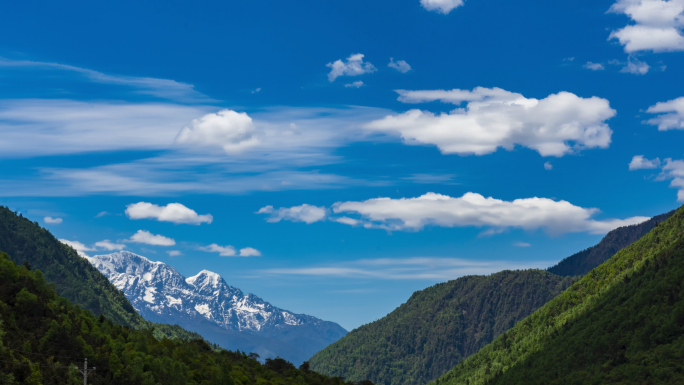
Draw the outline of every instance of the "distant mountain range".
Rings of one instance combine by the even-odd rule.
[[[546,271],[538,270],[506,271],[486,276],[469,276],[433,286],[414,293],[408,301],[381,319],[353,330],[348,335],[314,355],[310,360],[312,369],[324,374],[354,380],[367,378],[377,384],[390,385],[421,385],[438,378],[458,363],[470,356],[565,290],[572,282],[607,260],[620,250],[636,241],[674,214],[674,210],[637,225],[621,227],[608,233],[599,244],[566,258]]]
[[[153,262],[142,256],[125,251],[104,255],[98,255],[86,258],[119,289],[124,293],[134,307],[145,319],[155,322],[177,324],[189,330],[194,331],[211,341],[227,349],[258,353],[262,358],[278,356],[298,365],[320,350],[344,336],[347,331],[334,322],[324,321],[311,316],[293,313],[273,306],[253,294],[245,294],[239,289],[228,285],[220,275],[204,270],[192,277],[186,278],[172,267],[161,262]]]

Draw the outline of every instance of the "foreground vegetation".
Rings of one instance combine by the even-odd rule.
[[[684,314],[684,208],[680,208],[676,213],[638,241],[626,248],[592,271],[557,297],[433,383],[441,385],[452,384],[617,384],[684,383]]]
[[[572,283],[572,279],[561,277],[539,270],[505,271],[487,276],[470,276],[436,285],[413,294],[407,302],[382,319],[358,328],[313,356],[310,361],[313,369],[322,373],[357,380],[367,378],[378,384],[424,384],[439,377],[463,359],[476,352],[506,330],[560,293]]]
[[[255,384],[350,385],[339,378],[330,378],[311,371],[306,363],[298,369],[283,359],[267,359],[263,365],[256,360],[257,356],[223,350],[218,352],[203,340],[186,341],[155,338],[151,330],[139,331],[115,324],[103,316],[95,317],[90,311],[84,310],[57,294],[51,285],[47,284],[41,271],[17,265],[4,252],[0,255],[0,384],[18,384],[45,385],[82,384],[83,378],[74,365],[81,367],[86,357],[90,367],[98,368],[89,375],[88,384],[135,384],[152,385],[156,384],[247,385]],[[361,385],[373,385],[369,381]]]

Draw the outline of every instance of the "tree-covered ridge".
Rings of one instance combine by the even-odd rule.
[[[134,309],[121,291],[111,284],[108,279],[70,247],[61,243],[48,231],[35,222],[14,213],[6,207],[0,206],[0,252],[6,252],[19,264],[26,262],[35,269],[40,269],[43,273],[46,281],[52,284],[59,295],[95,314],[102,314],[115,323],[139,330],[155,327],[155,336],[160,337],[193,339],[201,337],[197,334],[187,331],[175,325],[154,324],[143,319]]]
[[[577,276],[584,275],[594,268],[607,260],[620,250],[636,241],[649,232],[658,224],[668,219],[676,210],[656,216],[647,221],[639,224],[621,227],[615,229],[610,232],[596,245],[579,252],[562,260],[556,265],[547,269],[551,273],[563,276]]]
[[[97,367],[88,377],[88,384],[154,384],[249,385],[253,384],[350,385],[339,378],[330,378],[311,371],[305,363],[299,370],[283,359],[268,360],[262,365],[253,357],[240,352],[216,351],[203,340],[186,341],[155,338],[150,330],[138,331],[114,323],[102,316],[96,317],[89,311],[81,309],[59,295],[45,281],[40,270],[30,270],[25,266],[18,266],[4,253],[0,253],[0,384],[62,385],[83,383],[82,376],[74,365],[82,366],[86,357],[90,368]]]
[[[684,305],[682,297],[682,284],[684,277],[684,206],[666,221],[595,269],[551,301],[478,352],[458,365],[433,384],[466,384],[515,383],[523,380],[527,383],[682,383],[681,359],[684,355]]]
[[[353,380],[368,379],[378,384],[423,384],[442,375],[460,361],[477,351],[506,330],[554,297],[571,284],[572,279],[561,277],[539,270],[505,271],[487,276],[469,276],[436,285],[414,293],[407,302],[382,319],[360,327],[315,355],[310,360],[313,369],[324,374],[338,376]]]

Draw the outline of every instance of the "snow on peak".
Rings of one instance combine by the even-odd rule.
[[[201,270],[197,275],[190,277],[185,280],[189,285],[204,287],[209,284],[212,288],[216,288],[223,279],[219,274],[206,270]]]

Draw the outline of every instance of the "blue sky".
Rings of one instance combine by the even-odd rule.
[[[205,268],[221,274],[227,282],[285,309],[335,321],[349,330],[381,317],[406,300],[413,291],[467,274],[486,274],[508,268],[546,267],[599,241],[608,230],[677,208],[684,199],[684,96],[680,86],[684,80],[684,3],[680,0],[581,1],[553,4],[544,1],[454,0],[322,2],[120,2],[106,5],[89,2],[12,2],[0,6],[0,203],[38,222],[61,239],[80,243],[85,254],[107,253],[121,248],[170,264],[188,277]]]

